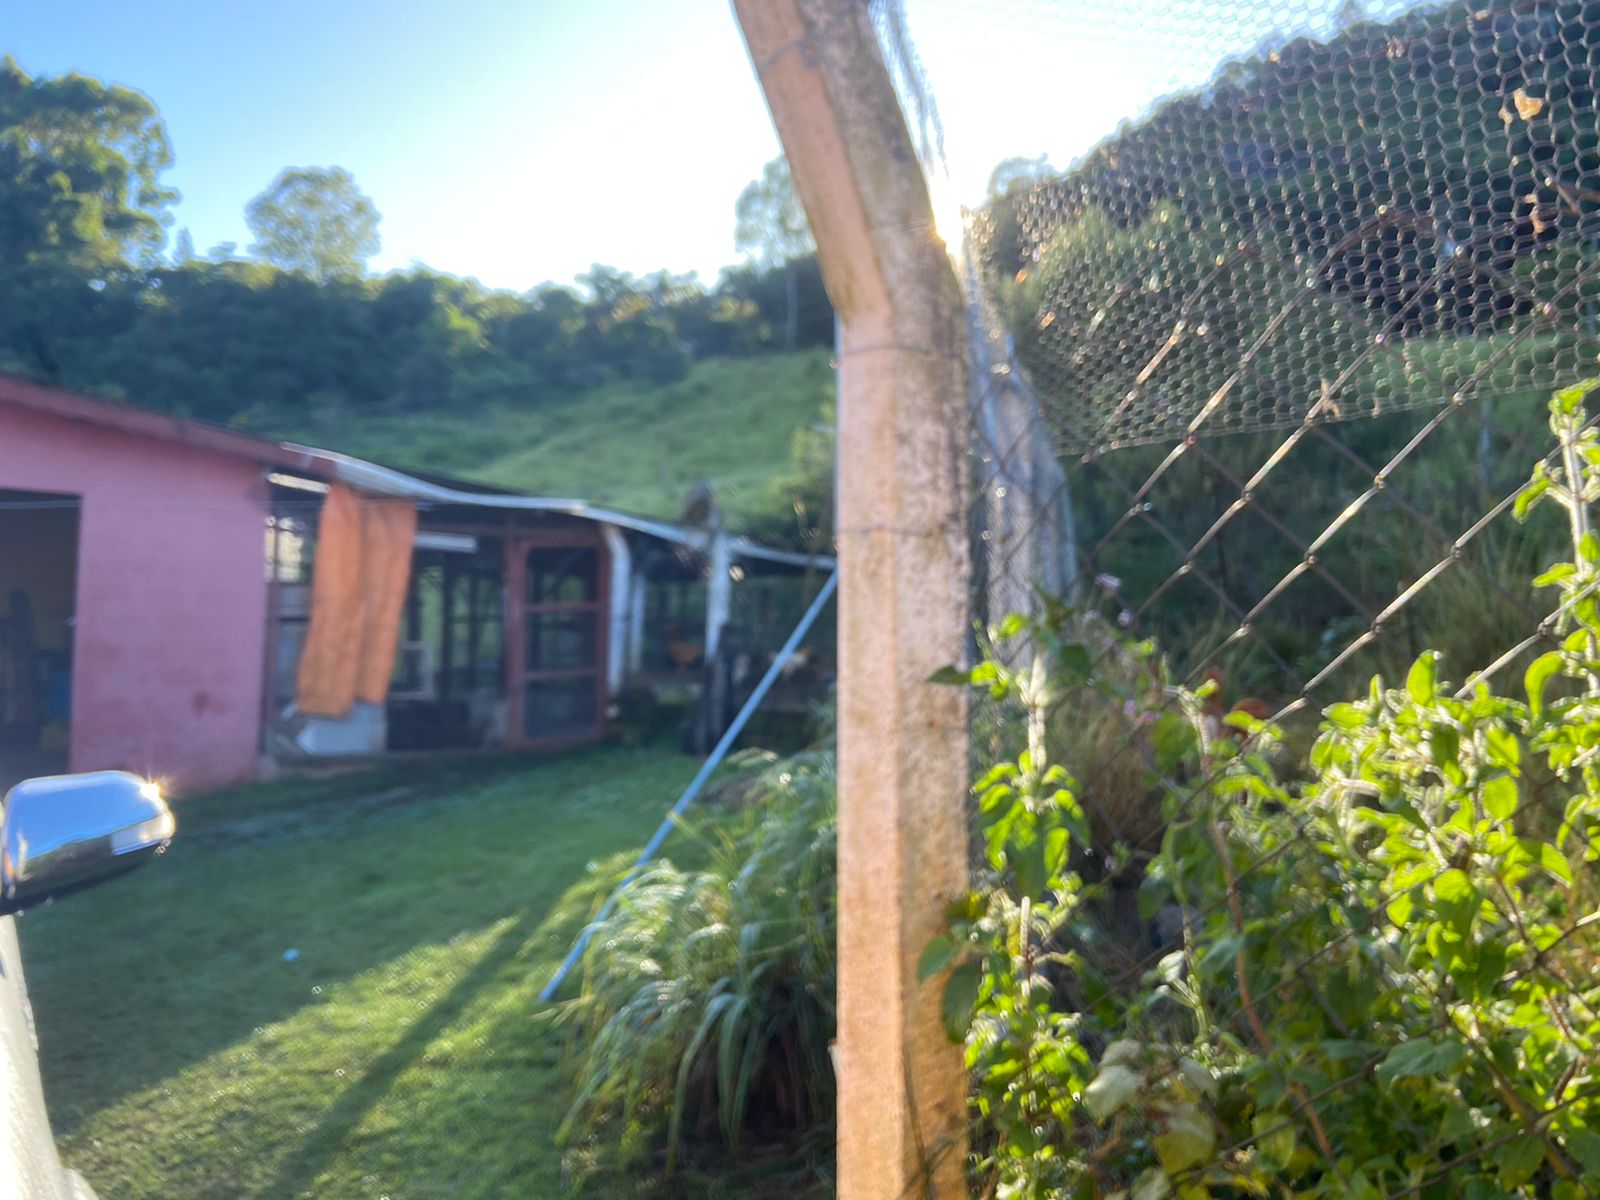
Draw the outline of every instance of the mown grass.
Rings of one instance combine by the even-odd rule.
[[[557,758],[418,764],[355,776],[239,789],[180,807],[180,836],[168,854],[135,875],[22,918],[21,925],[51,1113],[66,1158],[109,1200],[230,1198],[489,1198],[559,1196],[568,1188],[553,1137],[570,1101],[561,1038],[536,994],[589,912],[606,862],[640,843],[696,767],[693,759],[654,748],[607,748]],[[583,1184],[584,1196],[757,1195],[763,1187],[750,1177],[688,1173],[671,1185],[603,1170]]]
[[[401,414],[330,416],[301,428],[273,432],[393,465],[443,473],[538,494],[576,498],[651,515],[676,517],[692,484],[705,478],[734,522],[786,509],[794,433],[821,420],[835,390],[827,353],[814,351],[695,363],[686,379],[674,384],[618,383],[533,404],[508,403]]]

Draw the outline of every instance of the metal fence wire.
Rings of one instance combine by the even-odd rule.
[[[1554,390],[1596,373],[1600,342],[1600,3],[1522,0],[1408,6],[1201,0],[943,5],[906,5],[911,32],[970,24],[975,55],[1012,45],[1014,71],[1047,71],[1065,144],[1082,143],[1070,167],[1016,158],[999,163],[983,205],[967,213],[961,256],[969,305],[974,626],[1066,598],[1086,627],[1107,630],[1101,668],[1139,690],[1138,668],[1116,660],[1110,630],[1153,641],[1178,681],[1216,687],[1215,708],[1271,717],[1284,729],[1288,774],[1302,765],[1324,707],[1363,694],[1374,673],[1396,684],[1423,649],[1434,648],[1453,683],[1518,688],[1526,663],[1555,643],[1552,595],[1529,584],[1544,564],[1568,555],[1562,521],[1516,523],[1511,510],[1535,463],[1553,458],[1546,403]],[[1132,898],[1166,831],[1147,728],[1133,707],[1108,704],[1051,716],[1097,835],[1116,845],[1108,957],[1124,982],[1148,973],[1171,948],[1171,913],[1140,913]],[[1528,1137],[1571,1166],[1552,1122],[1595,1070],[1586,1059],[1575,1090],[1479,1115],[1497,1128],[1474,1142],[1473,1157]],[[1344,1171],[1344,1149],[1315,1128],[1317,1106],[1373,1084],[1374,1062],[1355,1057],[1346,1076],[1303,1088],[1279,1061],[1307,1147]],[[1227,1015],[1231,1032],[1250,1041],[1247,1023],[1305,980],[1288,970]],[[1467,1161],[1418,1163],[1403,1194],[1436,1194]],[[951,130],[971,89],[950,87],[930,53],[931,89]],[[1378,904],[1331,943],[1381,936],[1391,910]],[[1047,63],[1023,49],[1046,30],[1081,58]],[[1106,72],[1076,65],[1097,56],[1129,74],[1124,96],[1104,95]],[[997,714],[980,706],[973,719],[980,760]],[[1594,1194],[1576,1171],[1561,1184],[1572,1196]],[[1526,805],[1561,806],[1550,791],[1525,795]],[[1248,876],[1263,861],[1218,866]],[[1242,911],[1244,925],[1284,915]]]

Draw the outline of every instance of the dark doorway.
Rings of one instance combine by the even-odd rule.
[[[0,789],[32,775],[61,772],[67,768],[72,691],[72,672],[80,503],[76,496],[0,489]]]
[[[404,613],[402,638],[387,704],[387,747],[392,750],[433,750],[495,747],[507,742],[504,630],[504,550],[498,538],[423,530],[418,535]]]
[[[516,678],[512,693],[512,729],[522,744],[561,744],[591,739],[602,733],[605,671],[604,615],[607,604],[606,574],[602,569],[604,553],[599,544],[524,544],[515,550],[514,569],[521,577],[514,586],[521,599],[521,619],[513,625],[512,666]]]

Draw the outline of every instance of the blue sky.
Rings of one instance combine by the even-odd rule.
[[[177,160],[168,180],[184,194],[176,216],[202,250],[224,240],[248,243],[242,208],[285,165],[343,165],[383,213],[381,268],[421,262],[520,290],[550,277],[564,281],[596,259],[640,271],[661,267],[708,272],[735,259],[732,208],[739,191],[779,149],[731,14],[722,4],[621,0],[601,4],[519,0],[277,0],[0,0],[0,52],[12,53],[29,73],[79,71],[139,88],[155,100],[166,120]]]
[[[714,280],[718,267],[736,261],[732,210],[739,191],[779,149],[730,8],[723,0],[12,0],[0,0],[0,47],[31,73],[77,71],[136,87],[154,98],[167,122],[177,161],[168,181],[183,193],[174,228],[187,225],[200,251],[226,240],[248,245],[243,206],[286,165],[340,165],[349,169],[383,214],[380,270],[417,262],[520,291],[548,279],[566,282],[597,260],[639,273],[664,267]],[[1116,0],[1110,8],[1082,0],[907,0],[911,24],[947,129],[948,170],[935,185],[945,227],[960,204],[977,203],[991,165],[1008,154],[1073,159],[1152,98],[1203,78],[1223,51],[1248,46],[1266,31],[1245,0],[1241,19],[1218,21],[1218,0]]]

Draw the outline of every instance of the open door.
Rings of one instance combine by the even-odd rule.
[[[76,496],[0,489],[0,791],[28,776],[64,772],[68,762],[80,500]]]
[[[510,739],[525,745],[573,743],[597,738],[603,730],[605,701],[607,581],[604,546],[594,542],[555,543],[522,539],[512,542],[508,575],[515,618],[509,624]]]

